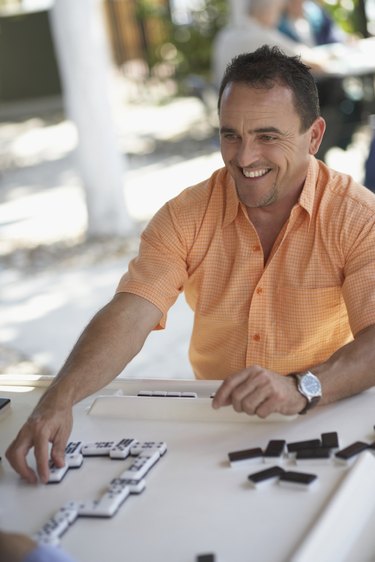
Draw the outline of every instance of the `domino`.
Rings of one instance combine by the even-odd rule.
[[[110,454],[110,450],[116,445],[114,441],[99,441],[90,443],[83,445],[81,451],[84,456],[107,456]]]
[[[248,479],[254,488],[258,488],[265,485],[275,481],[277,479],[286,471],[279,466],[274,466],[252,474],[248,475]]]
[[[145,479],[137,480],[118,477],[113,479],[110,483],[109,490],[117,490],[117,488],[121,488],[127,486],[129,487],[130,494],[140,494],[145,489],[146,483]]]
[[[324,447],[320,447],[318,448],[306,449],[302,449],[296,452],[296,456],[295,459],[298,464],[303,464],[306,462],[321,463],[325,463],[331,459],[332,453],[331,449]]]
[[[250,449],[238,451],[228,453],[229,462],[232,467],[238,466],[249,463],[261,461],[263,460],[263,452],[260,447]]]
[[[66,461],[63,467],[58,467],[54,464],[52,460],[50,460],[49,463],[49,475],[48,479],[47,484],[51,484],[60,483],[66,474],[69,468],[69,466],[67,462]]]
[[[278,485],[282,486],[296,489],[307,490],[316,485],[317,481],[317,476],[314,474],[304,473],[302,472],[286,471],[281,474],[278,481]]]
[[[263,459],[265,463],[271,462],[274,463],[280,461],[282,461],[285,454],[286,448],[286,440],[270,440],[265,450],[263,455]]]
[[[288,453],[294,453],[302,449],[310,449],[314,448],[321,447],[321,440],[319,439],[310,439],[312,440],[308,440],[290,443],[287,444]]]
[[[181,392],[175,391],[168,391],[166,396],[169,397],[173,398],[177,398],[181,397]]]
[[[166,397],[167,395],[167,391],[157,391],[157,390],[152,392],[152,396],[157,397]]]
[[[152,451],[157,450],[162,457],[167,450],[167,446],[165,442],[161,441],[161,442],[152,441],[140,442],[134,441],[130,448],[130,454],[135,457],[144,451]]]
[[[78,516],[79,504],[73,501],[67,503],[54,514],[40,530],[32,537],[39,543],[57,545],[61,537],[66,531],[70,525],[72,525]]]
[[[68,443],[65,449],[65,461],[68,465],[68,468],[81,468],[83,461],[83,456],[81,453],[82,446],[82,442],[78,441],[74,442],[73,441]]]
[[[160,456],[159,452],[156,450],[150,450],[150,452],[143,452],[138,456],[134,460],[132,464],[120,475],[120,478],[128,479],[133,480],[141,480],[154,464],[159,460]]]
[[[80,504],[78,511],[78,517],[99,517],[108,518],[113,516],[124,502],[130,493],[129,487],[127,486],[109,490],[97,500],[87,502]]]
[[[134,438],[124,438],[118,442],[115,446],[110,449],[109,453],[110,459],[124,459],[128,457],[130,453],[131,446],[137,442]]]
[[[196,392],[181,392],[181,397],[184,398],[197,398],[198,396]]]
[[[137,393],[137,396],[144,397],[151,397],[153,395],[152,391],[144,390],[142,390]]]
[[[216,558],[214,554],[212,553],[205,553],[207,554],[202,554],[197,556],[196,558],[196,562],[215,562]]]
[[[339,441],[337,432],[329,432],[325,433],[321,434],[322,447],[326,447],[332,449],[338,449],[339,447]]]
[[[353,443],[347,447],[335,453],[335,460],[340,463],[346,464],[351,462],[356,456],[365,450],[369,448],[369,445],[364,442],[358,441]]]

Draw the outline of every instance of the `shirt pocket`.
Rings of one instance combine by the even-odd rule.
[[[311,357],[312,364],[316,357],[328,356],[348,338],[349,327],[346,309],[342,295],[341,286],[318,288],[301,288],[279,287],[277,291],[277,301],[275,308],[275,313],[277,348],[279,353],[293,353],[297,356],[307,354]]]

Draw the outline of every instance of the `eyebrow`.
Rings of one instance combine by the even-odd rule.
[[[249,131],[251,133],[274,133],[279,134],[284,136],[285,134],[279,129],[275,127],[262,127],[254,129]],[[233,128],[224,126],[220,128],[220,134],[227,133],[232,133],[237,131]]]

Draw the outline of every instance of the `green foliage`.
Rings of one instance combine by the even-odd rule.
[[[341,28],[348,33],[363,36],[364,34],[364,24],[363,0],[337,0],[333,2],[329,1],[323,2],[324,6]]]

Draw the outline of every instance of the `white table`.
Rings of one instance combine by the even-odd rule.
[[[218,562],[282,562],[286,561],[307,562],[308,556],[293,557],[316,523],[326,512],[353,468],[340,467],[333,464],[301,468],[291,465],[287,468],[318,473],[319,487],[311,491],[287,490],[275,485],[262,490],[254,490],[248,485],[247,474],[265,467],[260,465],[235,469],[228,467],[227,452],[258,446],[264,447],[270,438],[285,439],[289,442],[319,437],[322,432],[338,431],[342,447],[356,440],[375,441],[375,391],[371,391],[330,406],[318,408],[307,415],[284,421],[258,421],[248,418],[235,422],[229,409],[218,414],[218,420],[209,405],[209,396],[217,383],[186,381],[132,381],[115,382],[100,393],[107,398],[90,397],[75,407],[72,439],[85,441],[114,440],[133,435],[140,440],[165,440],[169,451],[146,476],[147,488],[140,496],[130,496],[112,519],[78,519],[61,539],[61,546],[80,562],[126,561],[133,562],[194,562],[198,553],[215,552]],[[112,478],[120,474],[128,461],[112,461],[107,458],[86,458],[82,467],[76,471],[70,470],[61,484],[32,486],[25,483],[12,471],[4,457],[5,448],[28,415],[43,389],[26,380],[27,387],[0,387],[0,396],[12,398],[12,411],[0,420],[0,453],[3,457],[0,470],[0,524],[2,528],[31,534],[38,530],[54,512],[68,500],[93,499],[101,493]],[[361,562],[374,560],[375,540],[372,531],[375,520],[375,490],[370,488],[367,497],[371,497],[370,513],[357,529],[358,537],[354,537],[356,515],[364,505],[356,505],[338,518],[331,542],[339,544],[341,536],[351,536],[351,543],[339,557],[331,558],[330,562],[340,560]],[[197,390],[198,398],[182,399],[190,402],[191,422],[186,417],[187,406],[176,407],[171,398],[151,398],[147,405],[147,398],[134,398],[139,389]],[[132,406],[126,414],[126,406],[135,401],[139,400],[137,420]],[[375,482],[375,458],[371,457],[368,463]],[[150,405],[159,401],[162,420],[157,420],[157,408]],[[208,409],[208,421],[196,421],[204,416]],[[369,484],[364,480],[358,483],[359,489]],[[121,393],[131,397],[120,398]]]

